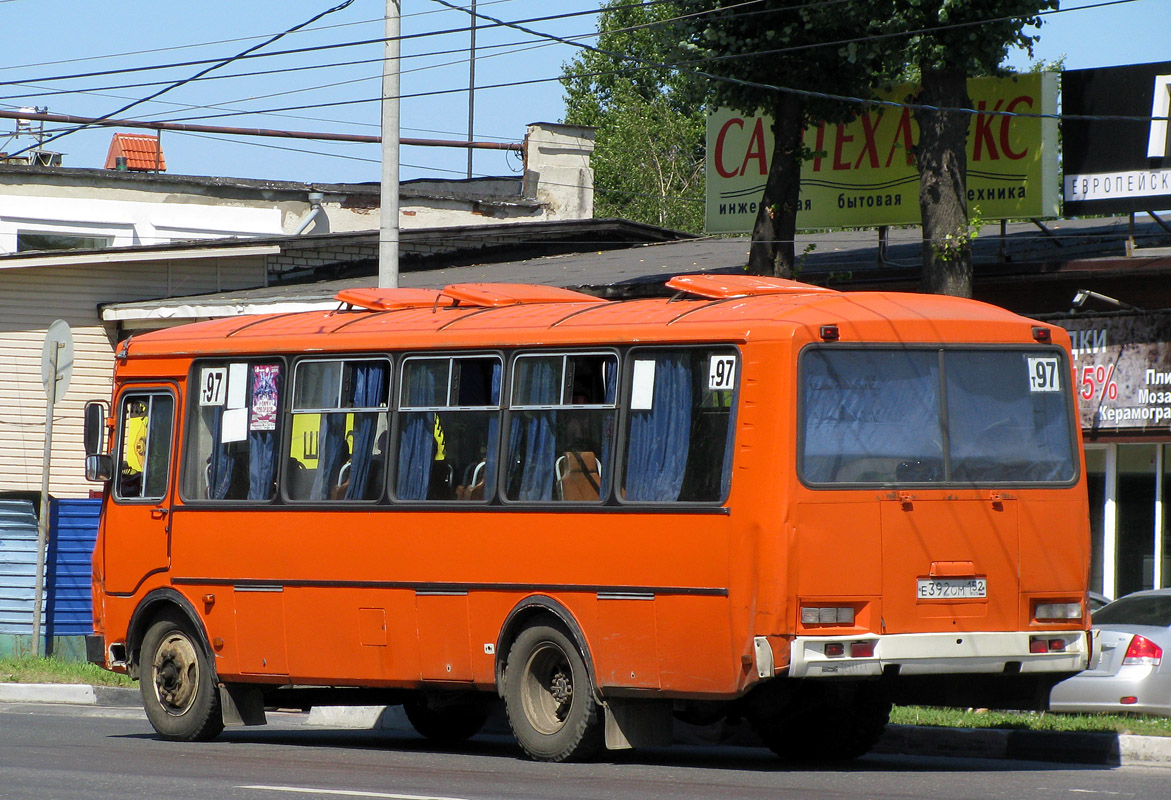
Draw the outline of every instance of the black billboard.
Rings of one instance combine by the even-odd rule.
[[[1152,211],[1171,208],[1171,164],[1166,117],[1171,96],[1171,62],[1062,72],[1063,191],[1065,215]],[[1077,119],[1088,115],[1095,119]]]

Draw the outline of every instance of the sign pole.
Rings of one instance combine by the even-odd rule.
[[[46,552],[49,532],[49,493],[51,450],[56,389],[55,385],[47,397],[44,444],[43,450],[41,491],[38,521],[37,555],[33,613],[33,653],[35,657],[42,657],[41,624],[45,575]],[[56,376],[62,344],[56,342],[52,348],[51,361],[52,374]]]
[[[73,368],[73,344],[71,331],[66,321],[58,319],[51,324],[46,332],[41,361],[42,383],[47,399],[40,503],[38,521],[38,537],[36,570],[33,609],[33,652],[36,657],[43,656],[42,639],[42,620],[46,565],[47,547],[49,540],[49,498],[53,421],[56,403],[63,397],[68,388]]]

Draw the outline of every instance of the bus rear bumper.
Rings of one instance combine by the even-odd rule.
[[[1051,632],[983,632],[902,634],[847,636],[797,636],[792,645],[788,676],[800,678],[865,677],[880,675],[895,667],[899,676],[954,674],[1074,673],[1087,668],[1090,649],[1086,631],[1055,631]]]

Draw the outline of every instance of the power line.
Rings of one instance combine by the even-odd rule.
[[[315,15],[307,20],[271,37],[263,42],[246,49],[242,53],[209,66],[192,77],[178,81],[140,100],[136,100],[100,117],[99,120],[111,118],[136,106],[154,99],[199,77],[245,56],[313,23],[326,16],[345,9],[352,4],[355,0],[345,0],[341,3]],[[60,133],[50,137],[34,146],[25,147],[11,155],[15,156],[32,149],[62,138],[86,127],[82,127]]]
[[[265,38],[272,34],[262,34],[254,36],[238,37],[190,44],[81,57],[16,65],[0,66],[0,71],[77,63],[184,50],[249,41]],[[382,16],[371,19],[314,28],[314,33],[383,22]],[[445,13],[444,9],[404,13],[401,18],[413,18]],[[495,5],[503,3],[516,2],[518,0],[481,0],[481,5]],[[0,0],[0,3],[17,1],[15,0]]]

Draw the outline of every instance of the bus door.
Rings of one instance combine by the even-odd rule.
[[[103,559],[105,590],[110,593],[133,593],[149,575],[166,570],[169,566],[171,491],[170,477],[175,429],[175,398],[173,386],[135,386],[124,391],[117,400],[116,469],[104,527],[104,553],[111,556]]]
[[[887,634],[945,630],[1000,630],[1016,626],[1019,585],[1018,503],[1007,493],[973,490],[955,490],[940,498],[938,490],[909,490],[889,491],[881,503],[883,583],[883,620]]]

